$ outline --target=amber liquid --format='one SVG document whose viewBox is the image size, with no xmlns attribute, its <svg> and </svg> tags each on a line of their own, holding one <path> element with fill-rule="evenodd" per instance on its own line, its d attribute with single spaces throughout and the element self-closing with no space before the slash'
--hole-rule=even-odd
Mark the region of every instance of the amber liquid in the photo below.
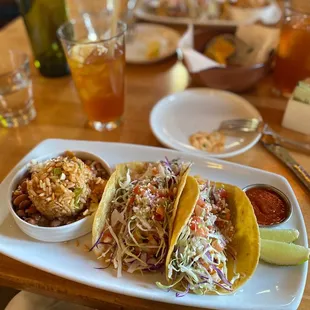
<svg viewBox="0 0 310 310">
<path fill-rule="evenodd" d="M 125 54 L 123 49 L 115 49 L 114 54 L 112 57 L 107 54 L 99 55 L 92 55 L 82 64 L 74 59 L 69 59 L 69 63 L 73 78 L 78 92 L 89 121 L 105 123 L 119 120 L 123 114 L 124 108 L 124 80 Z"/>
<path fill-rule="evenodd" d="M 275 87 L 283 94 L 291 94 L 298 82 L 310 76 L 310 18 L 297 21 L 294 25 L 286 24 L 282 27 L 279 46 L 278 47 L 276 58 L 276 64 L 274 74 Z"/>
</svg>

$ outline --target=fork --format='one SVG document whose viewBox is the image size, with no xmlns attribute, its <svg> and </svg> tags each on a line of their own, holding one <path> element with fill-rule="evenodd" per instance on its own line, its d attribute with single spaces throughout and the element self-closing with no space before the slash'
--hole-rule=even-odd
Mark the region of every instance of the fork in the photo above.
<svg viewBox="0 0 310 310">
<path fill-rule="evenodd" d="M 310 144 L 298 142 L 290 139 L 285 138 L 281 136 L 275 132 L 265 123 L 261 120 L 256 118 L 252 118 L 250 119 L 236 119 L 224 121 L 221 123 L 218 130 L 221 131 L 231 132 L 231 131 L 247 133 L 259 133 L 263 134 L 263 138 L 264 142 L 269 141 L 270 144 L 275 144 L 292 149 L 296 151 L 305 153 L 310 155 Z"/>
<path fill-rule="evenodd" d="M 218 130 L 221 131 L 232 131 L 251 132 L 255 132 L 262 133 L 265 123 L 261 120 L 256 118 L 253 118 L 249 119 L 236 119 L 228 120 L 221 122 L 220 126 Z"/>
</svg>

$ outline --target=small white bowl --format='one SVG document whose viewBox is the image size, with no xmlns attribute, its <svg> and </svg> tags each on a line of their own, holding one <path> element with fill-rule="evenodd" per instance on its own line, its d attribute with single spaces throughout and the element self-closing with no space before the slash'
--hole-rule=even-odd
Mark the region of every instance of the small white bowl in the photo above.
<svg viewBox="0 0 310 310">
<path fill-rule="evenodd" d="M 94 215 L 94 213 L 91 215 L 77 221 L 73 223 L 62 226 L 56 227 L 43 227 L 30 224 L 20 218 L 15 212 L 13 208 L 12 201 L 12 193 L 17 187 L 21 180 L 26 174 L 29 168 L 29 162 L 24 167 L 19 170 L 13 178 L 9 187 L 8 197 L 9 201 L 9 210 L 12 215 L 14 220 L 19 227 L 24 233 L 33 238 L 41 241 L 50 242 L 61 242 L 68 241 L 73 239 L 78 238 L 90 232 L 91 232 Z M 72 151 L 77 157 L 84 160 L 89 159 L 97 161 L 102 165 L 109 175 L 111 175 L 111 169 L 107 162 L 101 158 L 91 153 L 86 152 L 82 151 Z M 60 152 L 56 153 L 50 154 L 34 159 L 35 162 L 42 162 L 49 159 L 57 157 L 64 154 L 66 152 Z"/>
</svg>

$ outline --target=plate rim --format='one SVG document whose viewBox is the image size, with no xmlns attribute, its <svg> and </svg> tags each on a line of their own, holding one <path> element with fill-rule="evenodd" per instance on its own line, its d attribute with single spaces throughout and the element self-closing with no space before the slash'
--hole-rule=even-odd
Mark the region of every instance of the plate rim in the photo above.
<svg viewBox="0 0 310 310">
<path fill-rule="evenodd" d="M 196 156 L 207 158 L 212 158 L 223 159 L 228 158 L 239 155 L 247 151 L 257 144 L 262 137 L 262 133 L 257 133 L 256 137 L 249 143 L 245 146 L 238 150 L 233 151 L 225 153 L 214 154 L 197 150 L 194 150 L 179 148 L 172 143 L 170 145 L 169 141 L 165 140 L 156 126 L 156 114 L 166 104 L 171 101 L 168 99 L 184 94 L 182 93 L 197 92 L 203 93 L 204 92 L 209 93 L 213 92 L 214 93 L 225 94 L 233 97 L 239 100 L 241 100 L 246 104 L 257 114 L 259 119 L 262 120 L 262 117 L 259 111 L 246 99 L 234 93 L 228 91 L 210 88 L 203 87 L 201 88 L 188 88 L 182 91 L 176 92 L 162 98 L 158 101 L 155 104 L 152 108 L 149 118 L 149 122 L 152 132 L 156 138 L 161 144 L 171 149 L 177 150 L 183 152 Z"/>
<path fill-rule="evenodd" d="M 306 228 L 302 212 L 294 192 L 290 184 L 286 178 L 279 174 L 237 163 L 224 161 L 219 159 L 209 158 L 203 158 L 190 154 L 183 153 L 178 151 L 150 146 L 125 143 L 94 141 L 81 140 L 59 139 L 46 139 L 39 143 L 22 158 L 8 174 L 0 185 L 0 194 L 3 190 L 3 186 L 8 185 L 12 176 L 20 166 L 24 165 L 24 161 L 29 157 L 34 155 L 35 151 L 43 151 L 38 148 L 42 148 L 46 144 L 50 143 L 69 142 L 79 143 L 102 144 L 108 146 L 124 146 L 138 149 L 145 148 L 145 149 L 169 152 L 171 155 L 174 154 L 184 155 L 193 159 L 199 161 L 199 165 L 202 165 L 202 161 L 208 164 L 217 163 L 221 164 L 227 167 L 241 167 L 246 170 L 257 171 L 257 172 L 272 176 L 280 180 L 283 182 L 293 199 L 295 212 L 297 212 L 297 217 L 302 230 L 301 234 L 304 240 L 304 245 L 308 246 L 307 228 Z M 119 295 L 123 295 L 141 298 L 134 294 L 122 293 L 118 291 L 100 287 L 89 280 L 82 279 L 82 281 L 78 281 L 74 276 L 63 271 L 61 272 L 56 270 L 51 272 L 46 266 L 38 266 L 29 262 L 26 258 L 3 251 L 3 248 L 0 243 L 0 253 L 15 259 L 21 262 L 54 275 L 76 282 L 84 284 L 93 287 L 101 289 L 107 292 L 110 291 Z M 303 296 L 307 278 L 308 268 L 308 262 L 303 265 L 303 269 L 301 272 L 301 280 L 298 286 L 300 289 L 291 303 L 285 306 L 285 309 L 292 309 L 289 307 L 299 305 Z M 179 302 L 179 299 L 175 299 L 175 302 L 163 301 L 160 302 L 189 306 L 189 304 Z M 155 299 L 148 295 L 141 297 L 144 299 L 157 301 L 159 300 Z M 271 306 L 265 306 L 264 309 L 274 309 L 275 305 Z M 252 309 L 263 309 L 253 304 Z M 247 309 L 249 308 L 241 307 L 238 309 Z M 236 309 L 235 306 L 229 309 Z M 228 309 L 220 307 L 219 309 Z M 200 307 L 199 305 L 195 305 L 196 307 Z"/>
<path fill-rule="evenodd" d="M 192 21 L 188 18 L 186 17 L 178 17 L 162 16 L 158 16 L 145 11 L 142 4 L 136 8 L 134 13 L 136 17 L 137 17 L 146 21 L 148 21 L 166 24 L 181 25 L 187 25 L 187 24 Z M 217 20 L 209 20 L 206 22 L 200 22 L 194 21 L 194 25 L 214 26 L 229 27 L 234 27 L 239 25 L 242 23 L 238 23 L 234 21 L 215 19 Z"/>
<path fill-rule="evenodd" d="M 177 53 L 178 44 L 182 36 L 174 29 L 173 28 L 163 24 L 150 23 L 142 22 L 138 22 L 137 25 L 143 25 L 144 27 L 151 28 L 160 28 L 164 30 L 168 31 L 175 36 L 175 43 L 176 41 L 175 49 L 172 49 L 171 52 L 170 52 L 165 55 L 158 57 L 157 58 L 148 60 L 148 59 L 141 60 L 137 60 L 127 59 L 127 52 L 126 55 L 126 63 L 128 64 L 137 65 L 141 64 L 142 65 L 150 64 L 154 64 L 162 61 L 170 57 L 171 57 Z"/>
<path fill-rule="evenodd" d="M 150 21 L 160 23 L 167 24 L 182 25 L 186 25 L 192 23 L 195 25 L 207 26 L 228 27 L 235 27 L 245 25 L 251 25 L 256 23 L 256 21 L 249 20 L 247 21 L 226 20 L 222 19 L 207 19 L 204 21 L 196 21 L 196 19 L 193 23 L 189 17 L 181 17 L 163 16 L 159 16 L 155 14 L 148 12 L 144 9 L 143 0 L 137 6 L 134 12 L 135 16 L 146 21 Z M 280 10 L 279 6 L 275 0 L 269 0 L 269 6 L 277 6 Z M 267 22 L 264 26 L 268 26 Z M 275 24 L 270 24 L 273 25 Z"/>
</svg>

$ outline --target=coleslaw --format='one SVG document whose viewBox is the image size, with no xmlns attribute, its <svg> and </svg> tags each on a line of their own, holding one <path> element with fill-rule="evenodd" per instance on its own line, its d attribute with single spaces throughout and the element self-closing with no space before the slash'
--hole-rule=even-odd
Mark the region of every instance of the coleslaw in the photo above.
<svg viewBox="0 0 310 310">
<path fill-rule="evenodd" d="M 232 291 L 232 284 L 242 276 L 234 271 L 234 277 L 228 282 L 227 269 L 227 253 L 229 245 L 234 235 L 234 228 L 231 219 L 231 213 L 227 203 L 227 191 L 223 188 L 216 188 L 214 184 L 198 179 L 200 194 L 190 219 L 183 229 L 174 248 L 168 267 L 168 277 L 173 283 L 168 286 L 157 283 L 158 286 L 163 289 L 172 288 L 177 292 L 177 296 L 180 297 L 191 291 L 197 294 L 204 294 L 208 292 L 213 292 L 219 294 L 218 287 L 228 291 Z M 232 253 L 234 249 L 229 249 Z"/>
<path fill-rule="evenodd" d="M 105 227 L 99 239 L 94 246 L 98 246 L 102 248 L 102 253 L 99 259 L 103 260 L 108 266 L 113 265 L 117 272 L 117 276 L 120 277 L 123 269 L 130 273 L 137 271 L 149 271 L 156 270 L 162 267 L 165 261 L 168 250 L 169 230 L 169 222 L 174 210 L 174 204 L 178 190 L 178 185 L 185 171 L 189 168 L 190 164 L 185 164 L 177 159 L 170 161 L 166 158 L 164 161 L 145 163 L 142 174 L 128 168 L 125 176 L 119 180 L 117 189 L 111 204 L 109 213 L 106 220 Z"/>
</svg>

